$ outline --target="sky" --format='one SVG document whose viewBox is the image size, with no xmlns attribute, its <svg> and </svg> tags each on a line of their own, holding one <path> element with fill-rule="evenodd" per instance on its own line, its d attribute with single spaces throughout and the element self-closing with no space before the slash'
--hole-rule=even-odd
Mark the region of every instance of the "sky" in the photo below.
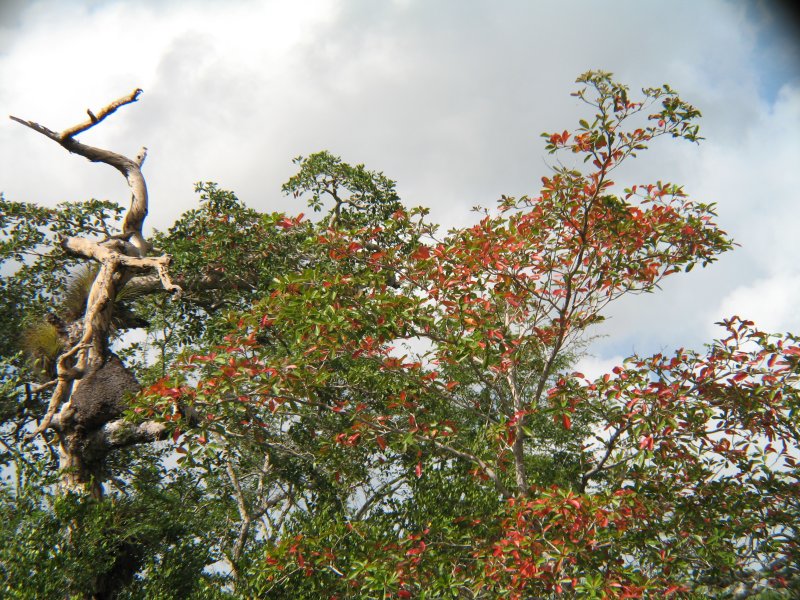
<svg viewBox="0 0 800 600">
<path fill-rule="evenodd" d="M 133 156 L 142 145 L 150 149 L 144 171 L 150 192 L 148 226 L 164 230 L 184 211 L 198 205 L 193 183 L 213 180 L 257 210 L 299 212 L 306 207 L 280 193 L 280 185 L 294 173 L 291 158 L 326 149 L 352 163 L 361 163 L 398 181 L 398 191 L 406 204 L 430 206 L 432 219 L 448 228 L 473 223 L 475 205 L 490 206 L 502 195 L 535 195 L 549 168 L 540 133 L 573 128 L 588 113 L 571 94 L 576 76 L 592 68 L 610 71 L 633 90 L 668 83 L 703 112 L 701 145 L 662 140 L 618 176 L 619 184 L 664 180 L 682 184 L 694 200 L 717 203 L 718 222 L 741 246 L 710 267 L 671 278 L 656 294 L 626 298 L 611 307 L 581 366 L 586 373 L 598 373 L 632 353 L 670 352 L 679 347 L 701 349 L 722 331 L 714 323 L 737 313 L 769 332 L 800 331 L 800 49 L 800 24 L 786 2 L 720 0 L 651 2 L 635 0 L 309 0 L 290 2 L 243 0 L 137 0 L 0 0 L 0 112 L 33 120 L 58 131 L 85 119 L 87 107 L 95 110 L 138 87 L 145 91 L 139 100 L 80 137 L 82 141 Z M 93 197 L 126 203 L 129 195 L 123 179 L 106 165 L 92 164 L 6 118 L 0 121 L 0 189 L 7 199 L 48 205 Z"/>
</svg>

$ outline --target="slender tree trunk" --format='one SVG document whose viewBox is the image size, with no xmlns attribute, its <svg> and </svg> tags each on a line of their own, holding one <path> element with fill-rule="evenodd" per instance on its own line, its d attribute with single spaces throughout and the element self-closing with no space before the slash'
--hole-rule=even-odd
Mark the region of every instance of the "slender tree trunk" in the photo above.
<svg viewBox="0 0 800 600">
<path fill-rule="evenodd" d="M 514 461 L 515 482 L 518 495 L 527 495 L 529 489 L 525 464 L 524 439 L 524 401 L 518 387 L 516 367 L 511 367 L 506 374 L 506 380 L 512 400 L 514 424 L 513 431 L 512 453 Z M 511 318 L 507 311 L 504 318 L 506 328 L 511 328 Z"/>
</svg>

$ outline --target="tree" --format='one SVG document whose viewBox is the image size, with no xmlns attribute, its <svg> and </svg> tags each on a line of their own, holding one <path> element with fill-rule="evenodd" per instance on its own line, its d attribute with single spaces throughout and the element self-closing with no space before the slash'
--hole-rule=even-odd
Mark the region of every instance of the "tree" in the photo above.
<svg viewBox="0 0 800 600">
<path fill-rule="evenodd" d="M 3 489 L 12 516 L 7 554 L 48 580 L 65 580 L 73 593 L 100 598 L 162 593 L 194 594 L 300 598 L 413 598 L 721 596 L 797 587 L 798 533 L 797 409 L 800 344 L 796 335 L 770 336 L 738 316 L 722 323 L 727 336 L 700 353 L 681 349 L 672 356 L 634 357 L 594 382 L 571 370 L 606 305 L 627 294 L 654 292 L 663 278 L 713 261 L 734 244 L 714 223 L 714 206 L 690 200 L 679 185 L 657 182 L 619 191 L 610 176 L 659 137 L 700 141 L 696 110 L 668 86 L 644 89 L 639 100 L 607 73 L 588 72 L 576 94 L 594 113 L 574 130 L 545 135 L 547 151 L 560 157 L 537 197 L 504 198 L 475 225 L 440 235 L 421 209 L 405 209 L 391 179 L 323 152 L 295 160 L 300 170 L 283 188 L 326 216 L 316 221 L 252 211 L 214 184 L 198 184 L 202 205 L 148 243 L 141 234 L 147 204 L 141 162 L 77 143 L 76 136 L 139 96 L 138 90 L 60 135 L 32 122 L 17 120 L 87 158 L 110 164 L 125 174 L 135 195 L 118 234 L 111 228 L 120 208 L 97 201 L 50 211 L 4 201 L 5 256 L 18 261 L 3 288 L 3 302 L 24 308 L 5 317 L 27 351 L 14 355 L 15 337 L 4 340 L 4 445 L 18 482 Z M 58 577 L 36 568 L 19 528 L 35 516 L 72 561 Z M 74 257 L 100 263 L 81 310 L 48 315 L 81 281 Z M 60 444 L 60 489 L 54 496 L 46 452 L 52 442 Z M 73 566 L 101 541 L 106 552 L 81 580 Z M 129 327 L 145 327 L 150 345 L 123 345 Z M 180 456 L 174 469 L 151 464 L 171 448 Z M 7 591 L 20 595 L 20 570 L 9 569 Z M 191 557 L 179 570 L 170 561 L 181 552 Z M 211 572 L 203 568 L 221 559 L 227 567 Z"/>
</svg>

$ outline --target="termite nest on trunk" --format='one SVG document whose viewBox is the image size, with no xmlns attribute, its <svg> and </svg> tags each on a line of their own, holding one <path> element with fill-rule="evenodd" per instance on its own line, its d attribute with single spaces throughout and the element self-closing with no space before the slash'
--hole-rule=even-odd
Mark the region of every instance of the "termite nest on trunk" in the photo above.
<svg viewBox="0 0 800 600">
<path fill-rule="evenodd" d="M 74 412 L 70 415 L 76 429 L 86 432 L 92 431 L 121 416 L 126 409 L 128 397 L 138 392 L 141 388 L 136 378 L 124 365 L 118 356 L 109 352 L 103 364 L 97 369 L 84 375 L 75 386 L 70 401 Z"/>
</svg>

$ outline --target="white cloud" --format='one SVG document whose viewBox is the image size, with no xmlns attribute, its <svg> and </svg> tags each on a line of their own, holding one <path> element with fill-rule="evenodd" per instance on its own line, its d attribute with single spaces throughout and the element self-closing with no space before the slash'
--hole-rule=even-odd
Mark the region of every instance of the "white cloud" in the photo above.
<svg viewBox="0 0 800 600">
<path fill-rule="evenodd" d="M 149 223 L 163 228 L 194 203 L 193 182 L 213 179 L 259 209 L 304 210 L 280 195 L 279 186 L 292 172 L 291 157 L 325 148 L 394 177 L 406 202 L 431 206 L 433 218 L 450 226 L 470 222 L 473 204 L 489 205 L 502 194 L 536 194 L 540 176 L 547 171 L 538 132 L 570 127 L 586 110 L 570 95 L 576 75 L 592 67 L 611 70 L 634 87 L 669 82 L 704 111 L 704 145 L 660 143 L 620 175 L 620 181 L 670 180 L 683 183 L 694 198 L 719 202 L 720 222 L 743 246 L 715 266 L 668 281 L 662 294 L 628 299 L 614 308 L 593 351 L 602 356 L 666 350 L 679 345 L 699 346 L 733 291 L 784 273 L 791 280 L 797 273 L 799 211 L 795 208 L 800 175 L 800 90 L 797 79 L 785 82 L 774 103 L 762 94 L 764 49 L 757 46 L 765 34 L 742 6 L 720 0 L 706 2 L 674 1 L 668 9 L 631 0 L 537 3 L 520 1 L 499 3 L 331 0 L 291 3 L 272 1 L 195 2 L 39 0 L 0 20 L 4 42 L 0 55 L 0 104 L 4 111 L 60 129 L 82 118 L 87 107 L 96 108 L 140 85 L 146 94 L 85 136 L 86 141 L 132 154 L 143 144 L 151 149 L 145 170 L 153 201 Z M 118 173 L 67 154 L 53 143 L 4 119 L 0 124 L 0 187 L 9 199 L 46 203 L 92 196 L 126 201 L 128 193 Z"/>
<path fill-rule="evenodd" d="M 575 366 L 574 370 L 581 373 L 589 380 L 594 380 L 606 374 L 611 374 L 614 367 L 618 366 L 622 366 L 625 356 L 617 355 L 604 358 L 600 358 L 596 356 L 589 355 L 580 359 Z"/>
<path fill-rule="evenodd" d="M 756 326 L 765 331 L 773 333 L 794 332 L 800 331 L 800 273 L 778 275 L 735 288 L 722 299 L 716 313 L 727 318 L 736 315 L 755 322 Z M 716 337 L 720 331 L 711 330 L 711 334 Z"/>
</svg>

